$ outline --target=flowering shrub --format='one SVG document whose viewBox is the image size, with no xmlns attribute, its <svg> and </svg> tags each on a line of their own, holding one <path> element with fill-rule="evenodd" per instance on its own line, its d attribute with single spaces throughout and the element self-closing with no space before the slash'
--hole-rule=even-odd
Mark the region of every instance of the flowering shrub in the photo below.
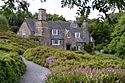
<svg viewBox="0 0 125 83">
<path fill-rule="evenodd" d="M 47 58 L 46 61 L 45 65 L 47 68 L 48 65 L 53 63 L 57 58 L 53 56 L 51 56 Z"/>
<path fill-rule="evenodd" d="M 125 72 L 124 71 L 125 65 L 125 60 L 117 57 L 113 55 L 97 54 L 99 55 L 91 55 L 87 53 L 83 52 L 76 52 L 61 50 L 45 46 L 40 46 L 38 47 L 29 49 L 25 51 L 24 55 L 26 59 L 33 61 L 38 64 L 48 67 L 53 73 L 52 76 L 49 77 L 47 83 L 110 83 L 108 82 L 113 83 L 118 82 L 116 83 L 121 83 L 123 82 L 125 77 L 123 73 L 121 75 L 121 72 Z"/>
<path fill-rule="evenodd" d="M 124 83 L 125 81 L 124 77 L 125 79 L 125 72 L 118 72 L 120 73 L 114 72 L 107 72 L 101 71 L 97 69 L 97 70 L 93 72 L 88 72 L 90 73 L 86 72 L 62 72 L 54 74 L 53 73 L 50 77 L 49 75 L 47 82 L 46 80 L 46 83 Z"/>
</svg>

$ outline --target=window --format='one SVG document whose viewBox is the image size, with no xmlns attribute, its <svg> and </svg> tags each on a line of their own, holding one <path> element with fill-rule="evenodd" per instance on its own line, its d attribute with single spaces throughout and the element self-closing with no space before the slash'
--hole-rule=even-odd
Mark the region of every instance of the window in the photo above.
<svg viewBox="0 0 125 83">
<path fill-rule="evenodd" d="M 77 50 L 81 51 L 79 50 L 81 50 L 81 46 L 77 46 Z"/>
<path fill-rule="evenodd" d="M 60 40 L 52 40 L 52 45 L 60 45 Z"/>
<path fill-rule="evenodd" d="M 93 42 L 93 38 L 91 36 L 90 38 L 90 42 Z"/>
<path fill-rule="evenodd" d="M 80 38 L 80 33 L 78 32 L 75 33 L 75 38 Z"/>
<path fill-rule="evenodd" d="M 56 29 L 52 29 L 52 35 L 58 35 L 58 30 Z"/>
<path fill-rule="evenodd" d="M 26 34 L 26 32 L 24 31 L 22 31 L 22 35 L 25 36 Z"/>
</svg>

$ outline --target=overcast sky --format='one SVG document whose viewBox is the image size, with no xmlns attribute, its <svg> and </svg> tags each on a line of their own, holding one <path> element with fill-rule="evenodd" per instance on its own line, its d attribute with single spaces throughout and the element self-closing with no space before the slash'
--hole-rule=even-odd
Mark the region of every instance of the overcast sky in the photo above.
<svg viewBox="0 0 125 83">
<path fill-rule="evenodd" d="M 41 4 L 40 0 L 28 0 L 28 2 L 30 2 L 29 12 L 30 11 L 33 13 L 38 12 L 39 7 L 40 8 L 42 8 L 46 9 L 47 13 L 56 14 L 63 15 L 66 19 L 67 20 L 75 20 L 76 15 L 77 17 L 76 11 L 77 13 L 77 7 L 76 7 L 72 9 L 67 8 L 69 7 L 61 8 L 61 0 L 47 0 L 46 2 L 42 3 Z M 95 10 L 94 12 L 93 10 L 89 17 L 89 18 L 93 19 L 91 18 L 97 18 L 99 13 L 97 13 L 99 12 Z"/>
<path fill-rule="evenodd" d="M 36 11 L 37 13 L 39 8 L 43 8 L 46 9 L 47 13 L 54 14 L 63 15 L 66 19 L 67 20 L 75 20 L 76 15 L 77 17 L 76 11 L 77 13 L 77 7 L 75 7 L 72 9 L 67 8 L 69 7 L 61 8 L 61 0 L 46 0 L 46 2 L 42 3 L 41 4 L 40 0 L 27 0 L 30 4 L 29 11 L 33 13 L 33 15 Z M 92 11 L 89 16 L 90 19 L 95 18 L 97 18 L 99 13 L 96 9 L 95 11 Z M 2 5 L 1 0 L 0 1 L 0 5 Z"/>
</svg>

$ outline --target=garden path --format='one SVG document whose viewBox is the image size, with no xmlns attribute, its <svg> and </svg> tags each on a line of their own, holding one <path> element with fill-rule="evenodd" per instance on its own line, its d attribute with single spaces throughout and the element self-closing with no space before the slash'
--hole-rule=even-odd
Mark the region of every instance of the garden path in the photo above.
<svg viewBox="0 0 125 83">
<path fill-rule="evenodd" d="M 49 75 L 51 73 L 49 69 L 39 66 L 41 65 L 36 64 L 31 61 L 27 61 L 23 56 L 22 58 L 27 67 L 26 70 L 25 74 L 21 77 L 21 83 L 45 83 L 45 80 L 48 74 Z"/>
</svg>

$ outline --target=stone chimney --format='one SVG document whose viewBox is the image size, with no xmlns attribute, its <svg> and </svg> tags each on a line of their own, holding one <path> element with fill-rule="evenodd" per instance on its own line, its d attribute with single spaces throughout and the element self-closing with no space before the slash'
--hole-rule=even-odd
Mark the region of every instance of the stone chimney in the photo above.
<svg viewBox="0 0 125 83">
<path fill-rule="evenodd" d="M 41 21 L 46 21 L 46 10 L 41 8 L 37 10 L 39 10 L 38 16 L 38 20 Z"/>
<path fill-rule="evenodd" d="M 88 24 L 87 20 L 84 20 L 82 24 L 83 31 L 84 35 L 84 39 L 87 44 L 90 40 L 89 34 L 90 36 L 88 28 Z"/>
<path fill-rule="evenodd" d="M 50 36 L 49 32 L 48 23 L 46 17 L 47 13 L 46 15 L 46 10 L 41 8 L 37 10 L 39 11 L 38 15 L 38 20 L 36 22 L 36 32 L 35 36 L 37 36 L 41 44 L 48 45 L 50 45 L 50 38 L 49 40 Z"/>
</svg>

